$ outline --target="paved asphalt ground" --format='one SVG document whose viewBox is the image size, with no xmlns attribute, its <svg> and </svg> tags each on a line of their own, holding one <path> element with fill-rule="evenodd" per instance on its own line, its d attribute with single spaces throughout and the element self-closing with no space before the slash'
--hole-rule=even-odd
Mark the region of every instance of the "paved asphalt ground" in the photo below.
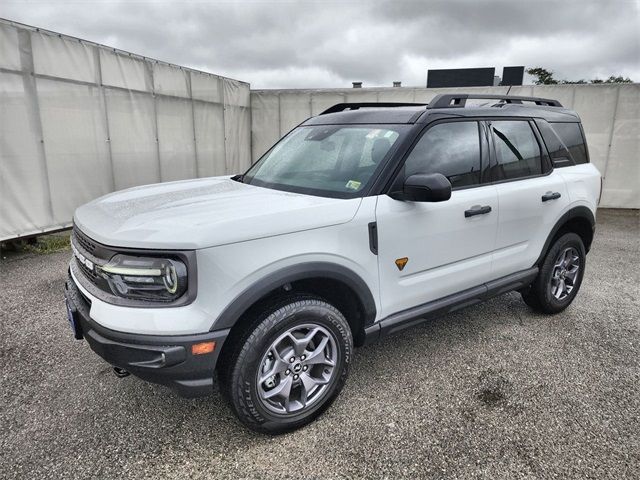
<svg viewBox="0 0 640 480">
<path fill-rule="evenodd" d="M 255 435 L 242 427 L 218 396 L 194 400 L 183 399 L 162 388 L 132 378 L 120 379 L 84 343 L 73 340 L 66 320 L 62 292 L 69 252 L 9 258 L 0 264 L 0 478 L 378 478 L 640 478 L 640 220 L 637 214 L 602 213 L 582 289 L 573 305 L 561 315 L 545 316 L 532 313 L 515 292 L 425 324 L 357 351 L 347 386 L 336 403 L 317 422 L 300 431 L 278 437 Z"/>
</svg>

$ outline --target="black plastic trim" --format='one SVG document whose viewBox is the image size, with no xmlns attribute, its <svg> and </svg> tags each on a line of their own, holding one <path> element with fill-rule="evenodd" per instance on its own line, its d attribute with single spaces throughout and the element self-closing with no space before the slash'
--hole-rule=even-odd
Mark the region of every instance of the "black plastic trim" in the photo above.
<svg viewBox="0 0 640 480">
<path fill-rule="evenodd" d="M 571 209 L 561 216 L 552 229 L 547 238 L 540 254 L 534 264 L 534 266 L 540 265 L 544 258 L 550 246 L 553 239 L 561 228 L 570 220 L 576 218 L 582 218 L 588 221 L 593 231 L 595 231 L 595 218 L 591 210 L 584 206 L 579 206 Z M 590 245 L 585 245 L 585 249 L 587 253 L 590 249 Z"/>
<path fill-rule="evenodd" d="M 340 281 L 349 286 L 356 294 L 364 310 L 364 326 L 373 323 L 376 315 L 376 308 L 374 298 L 368 286 L 361 277 L 346 267 L 326 262 L 310 262 L 290 266 L 277 271 L 261 279 L 246 289 L 231 302 L 214 322 L 210 330 L 218 330 L 231 328 L 240 318 L 243 313 L 263 297 L 288 283 L 306 279 L 319 278 L 325 278 Z"/>
<path fill-rule="evenodd" d="M 482 302 L 492 297 L 514 290 L 523 288 L 530 284 L 536 277 L 538 273 L 538 266 L 506 276 L 466 290 L 393 314 L 365 329 L 365 343 L 370 343 L 382 337 L 469 306 Z"/>
<path fill-rule="evenodd" d="M 347 110 L 357 110 L 361 108 L 383 108 L 406 107 L 426 107 L 428 104 L 420 103 L 412 103 L 374 102 L 363 102 L 361 103 L 342 103 L 336 104 L 323 111 L 323 112 L 318 115 L 323 115 L 340 112 Z"/>
<path fill-rule="evenodd" d="M 438 94 L 429 103 L 427 109 L 446 108 L 464 108 L 466 104 L 466 99 L 492 99 L 504 101 L 507 103 L 514 103 L 521 104 L 524 102 L 532 102 L 539 106 L 543 106 L 562 107 L 562 105 L 558 100 L 536 97 L 500 95 L 484 94 Z"/>
<path fill-rule="evenodd" d="M 374 255 L 378 255 L 378 245 L 377 222 L 371 222 L 368 224 L 369 242 L 369 246 L 370 250 Z"/>
<path fill-rule="evenodd" d="M 541 196 L 541 201 L 544 202 L 555 200 L 561 198 L 561 193 L 557 192 L 550 192 L 552 193 L 547 193 Z"/>
<path fill-rule="evenodd" d="M 478 215 L 488 214 L 492 211 L 492 207 L 490 206 L 480 206 L 482 207 L 473 208 L 465 211 L 464 213 L 466 218 Z"/>
<path fill-rule="evenodd" d="M 74 314 L 74 323 L 80 330 L 80 338 L 86 339 L 92 350 L 110 364 L 125 370 L 144 380 L 168 386 L 184 397 L 195 397 L 207 395 L 214 391 L 214 371 L 219 354 L 229 333 L 229 329 L 193 335 L 148 335 L 120 332 L 112 330 L 100 325 L 90 317 L 90 306 L 75 283 L 70 274 L 65 286 L 65 298 Z M 191 345 L 207 341 L 216 341 L 216 346 L 212 353 L 201 355 L 191 355 Z"/>
</svg>

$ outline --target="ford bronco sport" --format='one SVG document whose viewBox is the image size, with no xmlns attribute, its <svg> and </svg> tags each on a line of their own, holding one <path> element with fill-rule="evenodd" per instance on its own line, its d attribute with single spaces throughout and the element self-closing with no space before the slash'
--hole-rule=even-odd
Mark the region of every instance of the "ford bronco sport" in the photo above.
<svg viewBox="0 0 640 480">
<path fill-rule="evenodd" d="M 209 395 L 217 384 L 241 421 L 254 430 L 276 433 L 306 425 L 330 405 L 344 385 L 354 348 L 431 318 L 515 289 L 532 309 L 549 314 L 561 312 L 576 298 L 584 275 L 586 255 L 592 242 L 601 185 L 600 175 L 589 159 L 579 116 L 553 100 L 527 97 L 445 94 L 427 104 L 338 104 L 294 128 L 242 175 L 190 180 L 138 187 L 107 195 L 76 209 L 72 237 L 73 254 L 66 289 L 67 313 L 76 338 L 83 339 L 122 376 L 129 374 L 170 387 L 185 396 Z"/>
</svg>

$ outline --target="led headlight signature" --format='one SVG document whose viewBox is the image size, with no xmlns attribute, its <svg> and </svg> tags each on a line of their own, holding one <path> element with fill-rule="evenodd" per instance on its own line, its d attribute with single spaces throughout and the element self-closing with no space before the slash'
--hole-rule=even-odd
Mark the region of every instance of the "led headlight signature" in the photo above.
<svg viewBox="0 0 640 480">
<path fill-rule="evenodd" d="M 106 264 L 101 266 L 95 265 L 96 273 L 106 281 L 113 294 L 121 297 L 144 300 L 169 302 L 178 298 L 187 290 L 187 269 L 184 263 L 175 259 L 140 257 L 121 254 L 117 254 Z"/>
</svg>

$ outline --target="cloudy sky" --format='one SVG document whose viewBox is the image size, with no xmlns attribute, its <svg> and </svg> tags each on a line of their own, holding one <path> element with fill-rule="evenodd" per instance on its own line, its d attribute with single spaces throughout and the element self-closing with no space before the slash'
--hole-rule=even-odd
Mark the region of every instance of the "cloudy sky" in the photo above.
<svg viewBox="0 0 640 480">
<path fill-rule="evenodd" d="M 605 78 L 612 74 L 628 76 L 640 82 L 640 0 L 450 0 L 438 1 L 396 0 L 308 0 L 235 1 L 195 0 L 171 1 L 139 0 L 0 0 L 0 17 L 79 37 L 158 59 L 248 81 L 255 88 L 282 88 L 349 87 L 352 81 L 363 81 L 366 86 L 390 86 L 395 79 L 408 86 L 424 86 L 428 68 L 496 66 L 498 75 L 504 65 L 542 66 L 554 70 L 556 78 L 577 79 Z"/>
</svg>

